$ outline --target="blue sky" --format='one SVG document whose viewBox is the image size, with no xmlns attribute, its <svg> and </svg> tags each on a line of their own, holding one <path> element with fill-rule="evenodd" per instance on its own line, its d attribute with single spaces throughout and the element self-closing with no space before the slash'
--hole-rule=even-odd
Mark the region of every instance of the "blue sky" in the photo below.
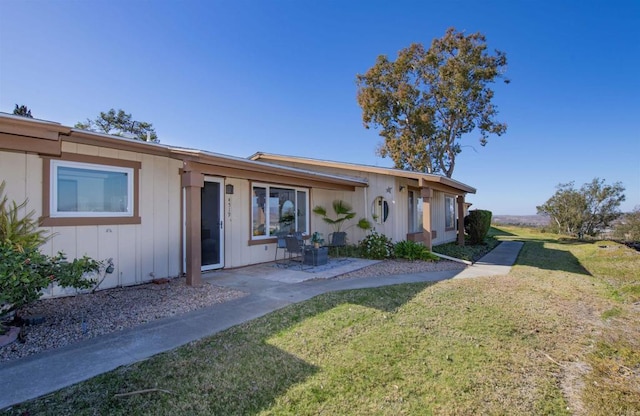
<svg viewBox="0 0 640 416">
<path fill-rule="evenodd" d="M 427 45 L 451 26 L 469 33 L 484 32 L 490 48 L 507 52 L 509 85 L 495 84 L 499 118 L 509 125 L 506 135 L 490 138 L 487 147 L 481 147 L 474 133 L 463 139 L 463 153 L 458 156 L 453 178 L 478 188 L 478 193 L 467 198 L 476 208 L 489 209 L 495 214 L 531 214 L 554 193 L 556 184 L 573 181 L 579 186 L 597 177 L 624 183 L 627 199 L 621 208 L 628 211 L 640 203 L 640 1 L 376 1 L 247 1 L 123 1 L 0 0 L 0 111 L 12 112 L 15 104 L 27 104 L 35 117 L 71 125 L 111 108 L 122 108 L 139 120 L 153 123 L 162 143 L 245 157 L 259 151 L 392 167 L 391 160 L 377 157 L 374 150 L 382 140 L 374 130 L 364 129 L 356 99 L 355 76 L 371 67 L 380 53 L 395 59 L 397 51 L 416 41 Z"/>
</svg>

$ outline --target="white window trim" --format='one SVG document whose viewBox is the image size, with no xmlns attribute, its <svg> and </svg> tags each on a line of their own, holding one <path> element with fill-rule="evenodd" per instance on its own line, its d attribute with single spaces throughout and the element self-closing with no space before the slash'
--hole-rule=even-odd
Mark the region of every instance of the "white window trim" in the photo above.
<svg viewBox="0 0 640 416">
<path fill-rule="evenodd" d="M 306 226 L 307 232 L 303 233 L 306 237 L 310 228 L 310 192 L 309 188 L 305 188 L 292 186 L 258 182 L 253 182 L 251 185 L 251 204 L 250 229 L 253 227 L 253 193 L 254 187 L 258 187 L 265 188 L 268 196 L 270 189 L 271 188 L 290 189 L 295 191 L 296 193 L 300 191 L 306 193 L 307 204 L 305 216 L 306 220 Z M 260 235 L 254 236 L 251 232 L 251 240 L 257 240 L 272 239 L 276 237 L 275 235 Z M 270 225 L 269 222 L 269 217 L 267 214 L 266 219 L 265 227 L 268 231 Z M 295 202 L 297 210 L 297 196 Z"/>
<path fill-rule="evenodd" d="M 50 217 L 55 218 L 74 218 L 107 217 L 134 217 L 134 168 L 89 163 L 60 160 L 51 160 L 50 167 L 50 184 L 51 188 L 50 197 Z M 83 169 L 100 170 L 110 172 L 125 173 L 127 176 L 127 201 L 128 203 L 126 212 L 82 212 L 84 211 L 60 212 L 57 210 L 58 202 L 58 167 L 70 167 Z"/>
</svg>

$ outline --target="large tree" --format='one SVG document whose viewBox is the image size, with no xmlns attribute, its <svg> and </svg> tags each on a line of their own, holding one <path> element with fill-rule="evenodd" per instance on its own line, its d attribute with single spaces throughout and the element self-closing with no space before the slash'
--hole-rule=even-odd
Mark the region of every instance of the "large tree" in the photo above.
<svg viewBox="0 0 640 416">
<path fill-rule="evenodd" d="M 109 134 L 137 139 L 142 141 L 159 142 L 156 132 L 151 123 L 133 120 L 132 115 L 120 109 L 116 111 L 115 109 L 110 109 L 109 111 L 100 113 L 98 117 L 94 120 L 89 119 L 85 122 L 78 122 L 74 127 L 76 128 Z"/>
<path fill-rule="evenodd" d="M 31 111 L 27 106 L 15 104 L 15 109 L 14 107 L 13 114 L 16 115 L 21 116 L 29 118 L 33 118 Z"/>
<path fill-rule="evenodd" d="M 480 33 L 465 35 L 450 27 L 442 38 L 434 39 L 428 51 L 420 44 L 415 43 L 399 52 L 396 61 L 391 61 L 384 55 L 379 56 L 374 66 L 365 73 L 357 75 L 357 100 L 363 111 L 363 122 L 366 128 L 376 127 L 384 141 L 377 150 L 378 155 L 392 158 L 396 168 L 432 173 L 442 173 L 451 178 L 455 167 L 455 159 L 462 149 L 461 136 L 476 131 L 480 134 L 480 145 L 485 146 L 490 134 L 503 135 L 506 131 L 507 125 L 494 120 L 498 110 L 492 101 L 494 94 L 490 84 L 503 77 L 507 62 L 505 53 L 497 50 L 492 54 L 487 51 L 485 36 Z"/>
<path fill-rule="evenodd" d="M 573 182 L 558 185 L 556 193 L 542 205 L 537 207 L 538 214 L 549 216 L 557 231 L 574 235 L 579 234 L 595 235 L 597 231 L 601 230 L 609 226 L 613 220 L 617 219 L 621 214 L 618 208 L 625 199 L 624 190 L 622 183 L 618 182 L 608 186 L 603 179 L 595 178 L 589 183 L 584 184 L 579 190 L 575 189 Z"/>
</svg>

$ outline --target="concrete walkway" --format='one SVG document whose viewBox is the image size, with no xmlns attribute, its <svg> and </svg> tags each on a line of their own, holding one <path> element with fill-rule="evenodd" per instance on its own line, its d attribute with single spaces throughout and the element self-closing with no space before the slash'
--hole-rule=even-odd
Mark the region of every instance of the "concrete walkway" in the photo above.
<svg viewBox="0 0 640 416">
<path fill-rule="evenodd" d="M 271 267 L 270 273 L 265 273 L 265 268 L 246 268 L 210 274 L 206 279 L 216 285 L 237 289 L 248 292 L 248 296 L 184 314 L 151 322 L 137 327 L 98 337 L 22 359 L 0 364 L 0 409 L 41 396 L 112 370 L 120 366 L 131 364 L 256 318 L 291 304 L 303 301 L 326 292 L 408 283 L 438 281 L 454 278 L 464 278 L 507 274 L 514 263 L 522 246 L 521 242 L 502 242 L 499 246 L 475 264 L 460 272 L 453 271 L 407 274 L 381 277 L 346 279 L 320 279 L 313 274 L 309 280 L 309 273 L 281 270 Z M 366 261 L 355 266 L 367 265 Z"/>
</svg>

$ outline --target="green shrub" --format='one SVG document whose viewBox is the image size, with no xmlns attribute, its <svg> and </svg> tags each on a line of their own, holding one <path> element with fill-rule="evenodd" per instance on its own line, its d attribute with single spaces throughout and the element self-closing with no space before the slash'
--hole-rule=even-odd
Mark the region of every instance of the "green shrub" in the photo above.
<svg viewBox="0 0 640 416">
<path fill-rule="evenodd" d="M 360 242 L 360 250 L 362 257 L 372 259 L 384 259 L 392 257 L 394 250 L 393 241 L 383 234 L 378 233 L 374 230 Z"/>
<path fill-rule="evenodd" d="M 439 258 L 433 254 L 422 244 L 417 242 L 411 241 L 405 240 L 407 241 L 400 241 L 394 245 L 394 254 L 396 258 L 401 258 L 413 261 L 415 260 L 434 261 L 440 260 Z"/>
<path fill-rule="evenodd" d="M 9 309 L 17 309 L 30 303 L 40 298 L 42 294 L 41 290 L 54 283 L 63 287 L 88 288 L 95 284 L 95 280 L 85 278 L 85 274 L 97 272 L 102 264 L 86 256 L 68 263 L 63 253 L 53 256 L 44 255 L 34 248 L 20 249 L 7 242 L 0 242 L 0 296 L 0 304 L 11 305 Z"/>
<path fill-rule="evenodd" d="M 0 315 L 7 312 L 24 306 L 40 298 L 42 294 L 42 290 L 55 282 L 62 287 L 87 288 L 91 287 L 96 281 L 84 278 L 85 274 L 97 272 L 100 268 L 101 263 L 86 256 L 68 263 L 63 253 L 59 252 L 56 256 L 48 256 L 39 252 L 38 247 L 51 236 L 45 236 L 45 232 L 38 228 L 38 222 L 33 218 L 34 210 L 21 217 L 19 211 L 26 207 L 27 200 L 20 204 L 10 200 L 4 195 L 5 181 L 0 184 Z"/>
<path fill-rule="evenodd" d="M 465 231 L 469 236 L 470 244 L 474 245 L 483 243 L 484 240 L 488 234 L 491 224 L 492 212 L 485 210 L 472 210 L 464 220 Z"/>
</svg>

